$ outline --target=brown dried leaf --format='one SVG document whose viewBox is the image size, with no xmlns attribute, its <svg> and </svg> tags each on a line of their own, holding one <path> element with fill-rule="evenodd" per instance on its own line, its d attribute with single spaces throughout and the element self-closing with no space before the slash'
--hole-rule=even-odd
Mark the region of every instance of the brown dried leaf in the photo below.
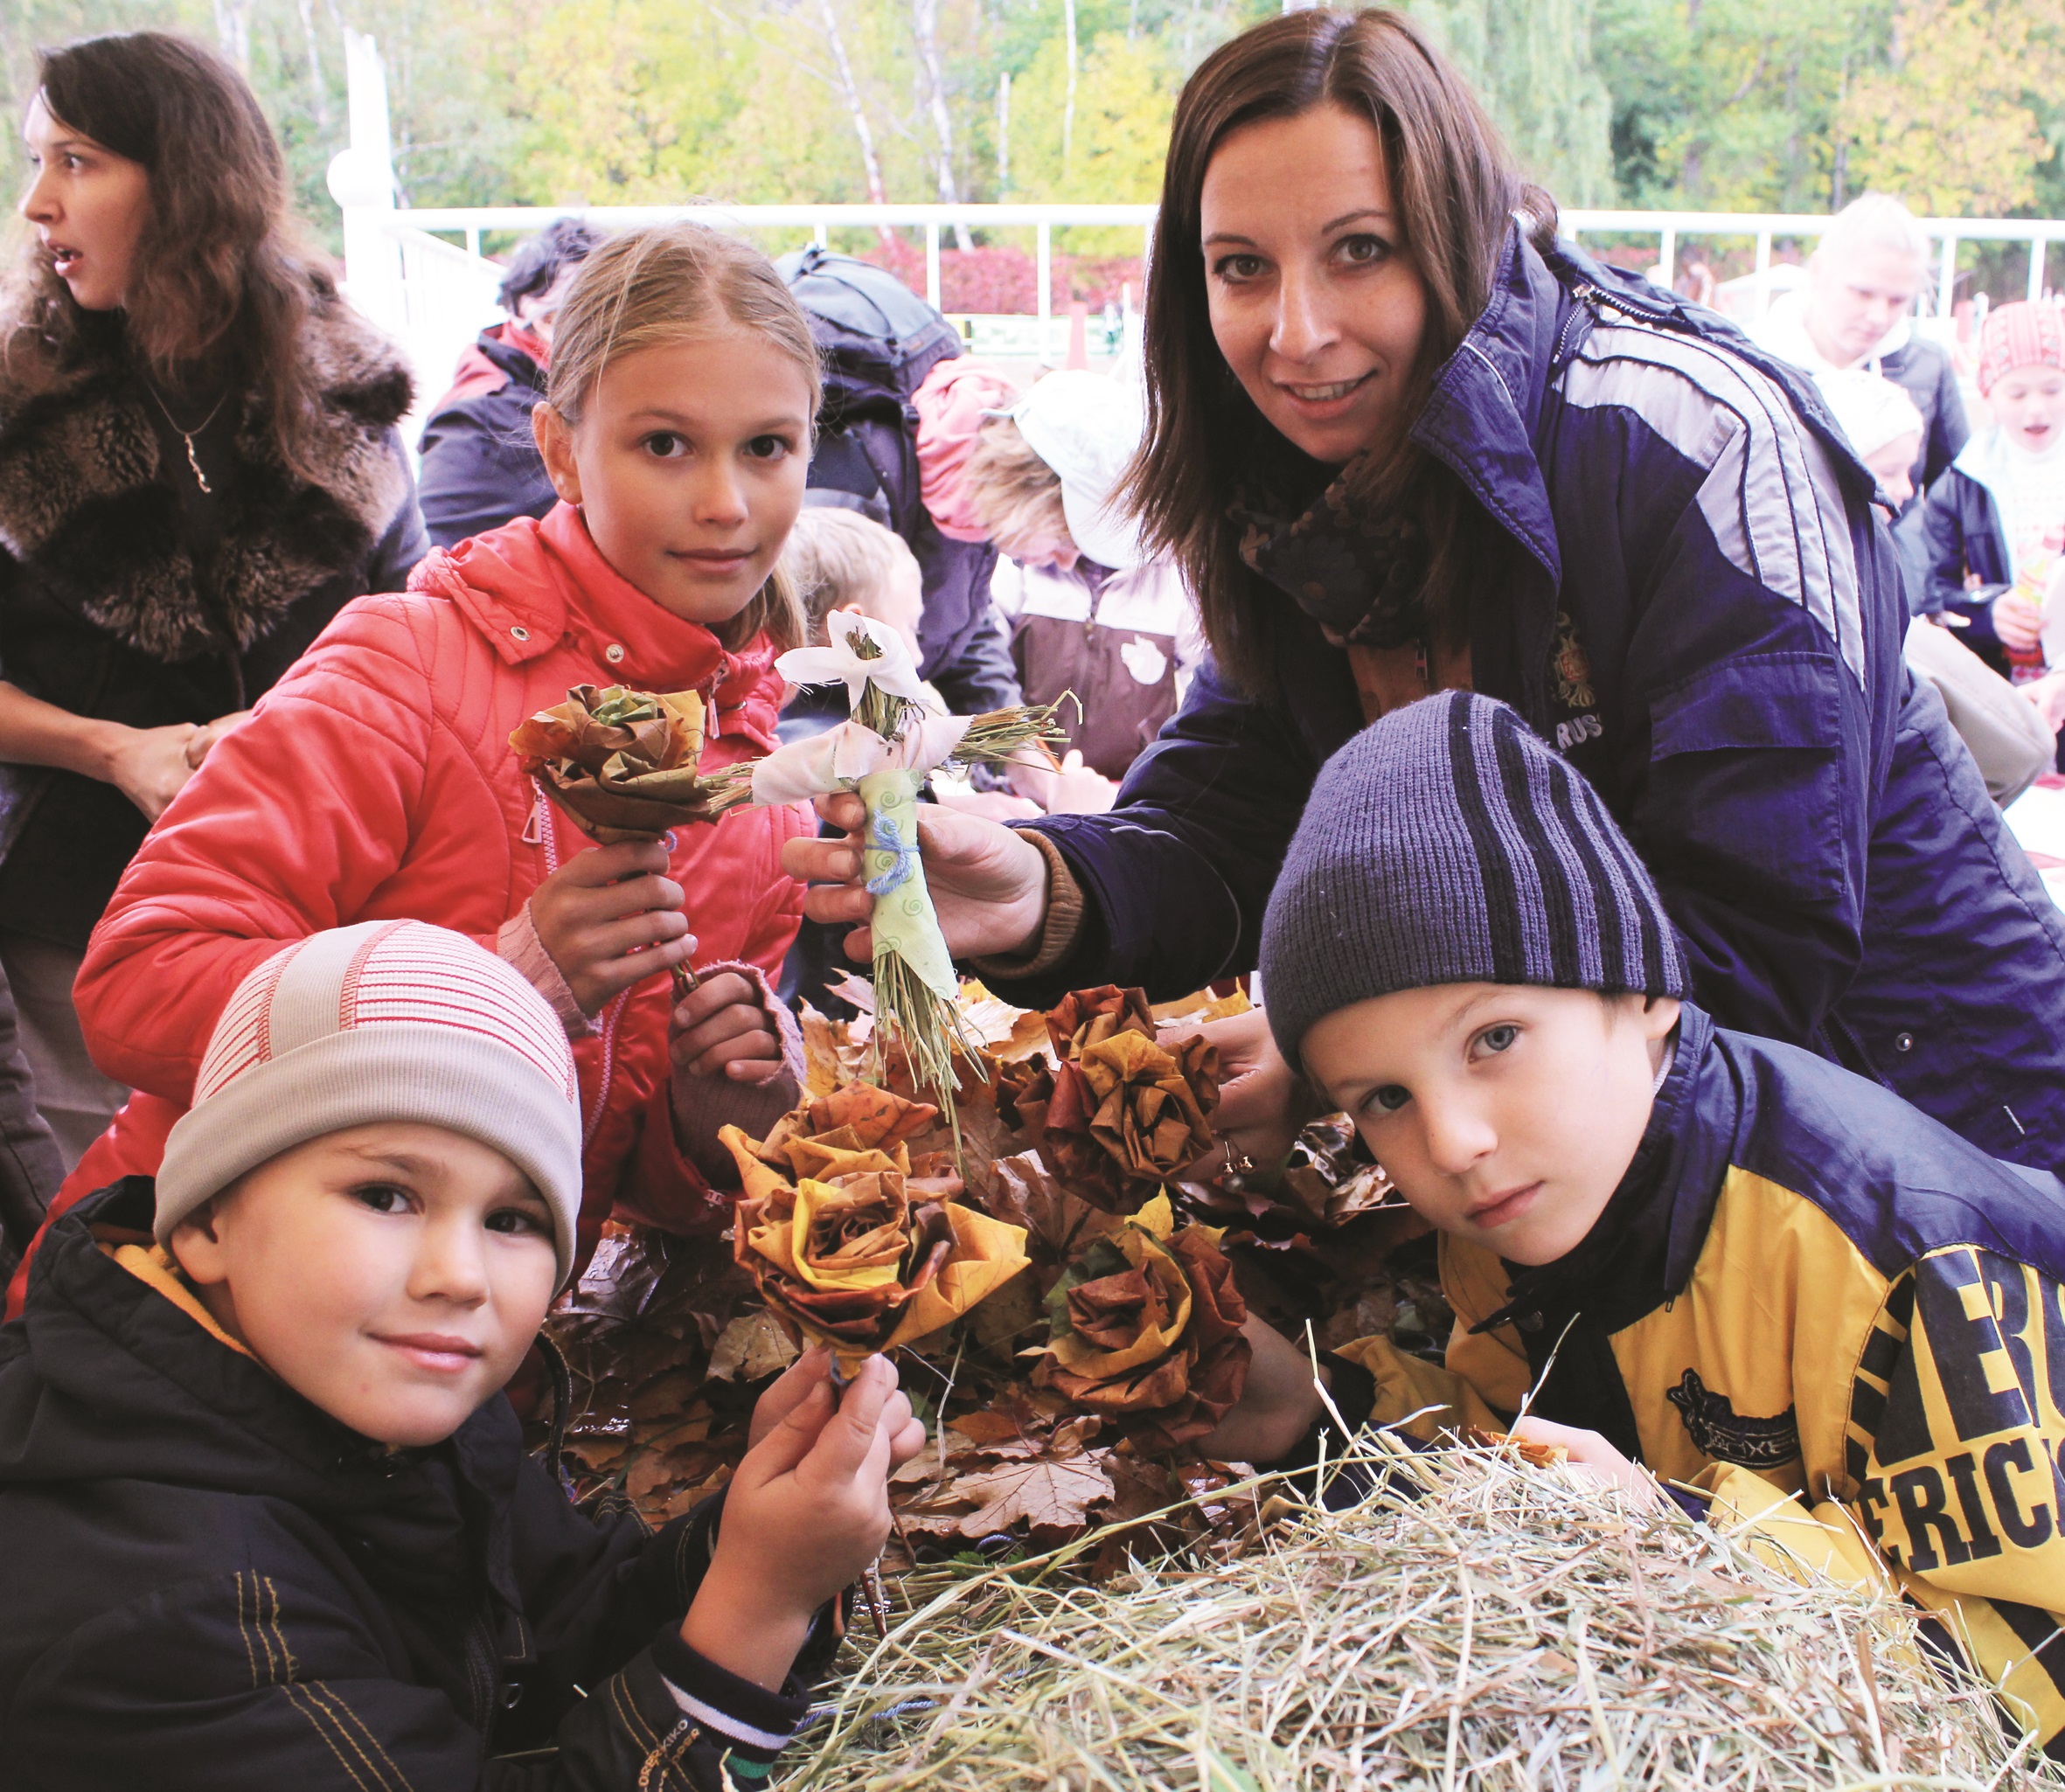
<svg viewBox="0 0 2065 1792">
<path fill-rule="evenodd" d="M 958 1536 L 973 1543 L 1023 1525 L 1032 1540 L 1045 1542 L 1075 1534 L 1090 1523 L 1093 1511 L 1115 1495 L 1116 1486 L 1103 1467 L 1107 1451 L 1088 1451 L 1062 1462 L 1046 1457 L 1006 1463 L 956 1478 L 951 1490 L 956 1504 L 970 1508 L 960 1516 L 940 1515 L 905 1519 L 906 1527 L 943 1537 Z"/>
<path fill-rule="evenodd" d="M 796 1360 L 801 1352 L 788 1330 L 773 1313 L 764 1309 L 740 1315 L 732 1320 L 717 1339 L 707 1371 L 708 1379 L 726 1381 L 739 1379 L 750 1382 L 777 1372 Z"/>
</svg>

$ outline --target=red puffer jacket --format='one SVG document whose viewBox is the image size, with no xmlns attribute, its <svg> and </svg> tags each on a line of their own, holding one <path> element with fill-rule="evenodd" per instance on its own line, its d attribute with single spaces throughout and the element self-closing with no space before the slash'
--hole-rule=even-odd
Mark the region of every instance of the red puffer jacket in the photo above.
<svg viewBox="0 0 2065 1792">
<path fill-rule="evenodd" d="M 715 719 L 703 763 L 713 769 L 771 748 L 783 688 L 764 636 L 729 655 L 706 629 L 674 618 L 615 573 L 594 546 L 579 511 L 562 504 L 540 522 L 524 518 L 425 559 L 405 595 L 364 596 L 347 607 L 243 726 L 223 740 L 163 816 L 126 873 L 91 942 L 74 997 L 96 1062 L 140 1092 L 69 1179 L 53 1211 L 123 1173 L 155 1171 L 164 1133 L 188 1098 L 215 1022 L 239 981 L 286 941 L 370 918 L 414 917 L 470 934 L 490 948 L 554 865 L 588 843 L 521 776 L 507 738 L 520 720 L 583 682 L 714 692 Z M 729 1205 L 678 1150 L 668 1109 L 666 1038 L 671 985 L 657 975 L 617 998 L 574 1043 L 587 1122 L 583 1256 L 614 1203 L 677 1231 L 710 1230 L 727 1223 Z M 685 890 L 699 965 L 740 960 L 775 972 L 799 926 L 801 888 L 780 870 L 781 846 L 811 824 L 798 809 L 747 809 L 677 834 L 671 874 Z"/>
</svg>

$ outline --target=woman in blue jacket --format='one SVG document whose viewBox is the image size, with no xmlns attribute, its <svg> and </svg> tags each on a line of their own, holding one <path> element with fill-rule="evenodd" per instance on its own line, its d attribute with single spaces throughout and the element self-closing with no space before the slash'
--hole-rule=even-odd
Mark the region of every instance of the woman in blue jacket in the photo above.
<svg viewBox="0 0 2065 1792">
<path fill-rule="evenodd" d="M 1201 65 L 1177 108 L 1146 305 L 1151 433 L 1133 477 L 1148 536 L 1183 563 L 1213 647 L 1178 715 L 1135 765 L 1109 815 L 1051 817 L 1014 831 L 942 815 L 926 835 L 928 868 L 953 946 L 1024 997 L 1108 979 L 1169 997 L 1254 966 L 1263 907 L 1318 765 L 1365 722 L 1432 689 L 1466 684 L 1510 702 L 1596 787 L 1655 874 L 1693 966 L 1696 997 L 1727 1025 L 1803 1045 L 1884 1082 L 1992 1153 L 2049 1168 L 2065 1164 L 2065 925 L 1992 808 L 1932 688 L 1905 672 L 1901 577 L 1866 474 L 1808 385 L 1721 320 L 1556 240 L 1553 202 L 1523 184 L 1468 87 L 1398 14 L 1298 11 L 1255 27 Z M 824 840 L 789 848 L 799 876 L 851 879 L 858 854 Z M 851 886 L 812 893 L 813 914 L 861 922 L 868 899 Z M 1289 1076 L 1263 1066 L 1253 1086 L 1281 1091 Z M 1234 1096 L 1235 1129 L 1262 1104 Z"/>
</svg>

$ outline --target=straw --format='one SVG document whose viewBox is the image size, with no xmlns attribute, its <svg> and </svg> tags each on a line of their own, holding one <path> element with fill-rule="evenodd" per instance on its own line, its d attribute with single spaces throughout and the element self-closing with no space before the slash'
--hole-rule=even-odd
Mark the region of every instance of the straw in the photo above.
<svg viewBox="0 0 2065 1792">
<path fill-rule="evenodd" d="M 1797 1581 L 1678 1511 L 1644 1512 L 1568 1469 L 1527 1465 L 1510 1448 L 1461 1448 L 1416 1455 L 1378 1437 L 1357 1446 L 1353 1469 L 1379 1484 L 1359 1505 L 1337 1514 L 1292 1500 L 1250 1551 L 1227 1562 L 1154 1551 L 1139 1519 L 1019 1564 L 916 1569 L 891 1584 L 897 1617 L 886 1639 L 848 1663 L 845 1691 L 787 1759 L 779 1784 L 797 1792 L 887 1792 L 890 1788 L 1041 1792 L 1290 1792 L 1290 1789 L 1696 1789 L 1700 1792 L 2065 1787 L 1979 1684 L 1924 1664 L 1912 1613 L 1895 1600 L 1817 1579 Z M 1139 1552 L 1121 1578 L 1097 1587 L 1070 1577 L 1116 1535 Z"/>
</svg>

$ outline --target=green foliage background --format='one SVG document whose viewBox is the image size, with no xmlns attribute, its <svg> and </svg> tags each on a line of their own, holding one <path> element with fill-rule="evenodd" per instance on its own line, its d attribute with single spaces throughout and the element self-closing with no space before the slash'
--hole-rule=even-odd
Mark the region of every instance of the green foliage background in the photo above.
<svg viewBox="0 0 2065 1792">
<path fill-rule="evenodd" d="M 1209 49 L 1276 7 L 1269 0 L 0 0 L 0 102 L 17 119 L 32 87 L 35 47 L 91 31 L 154 25 L 183 29 L 240 53 L 285 142 L 310 231 L 335 241 L 323 170 L 345 136 L 342 30 L 372 32 L 388 67 L 398 177 L 407 203 L 462 205 L 866 199 L 870 183 L 855 114 L 867 130 L 887 198 L 1151 200 L 1157 192 L 1168 116 L 1183 79 Z M 1409 10 L 1466 69 L 1532 175 L 1568 203 L 1825 212 L 1874 183 L 1909 191 L 1917 209 L 2054 215 L 2065 209 L 2065 0 L 1411 0 Z M 852 75 L 850 92 L 838 73 L 833 31 Z"/>
</svg>

